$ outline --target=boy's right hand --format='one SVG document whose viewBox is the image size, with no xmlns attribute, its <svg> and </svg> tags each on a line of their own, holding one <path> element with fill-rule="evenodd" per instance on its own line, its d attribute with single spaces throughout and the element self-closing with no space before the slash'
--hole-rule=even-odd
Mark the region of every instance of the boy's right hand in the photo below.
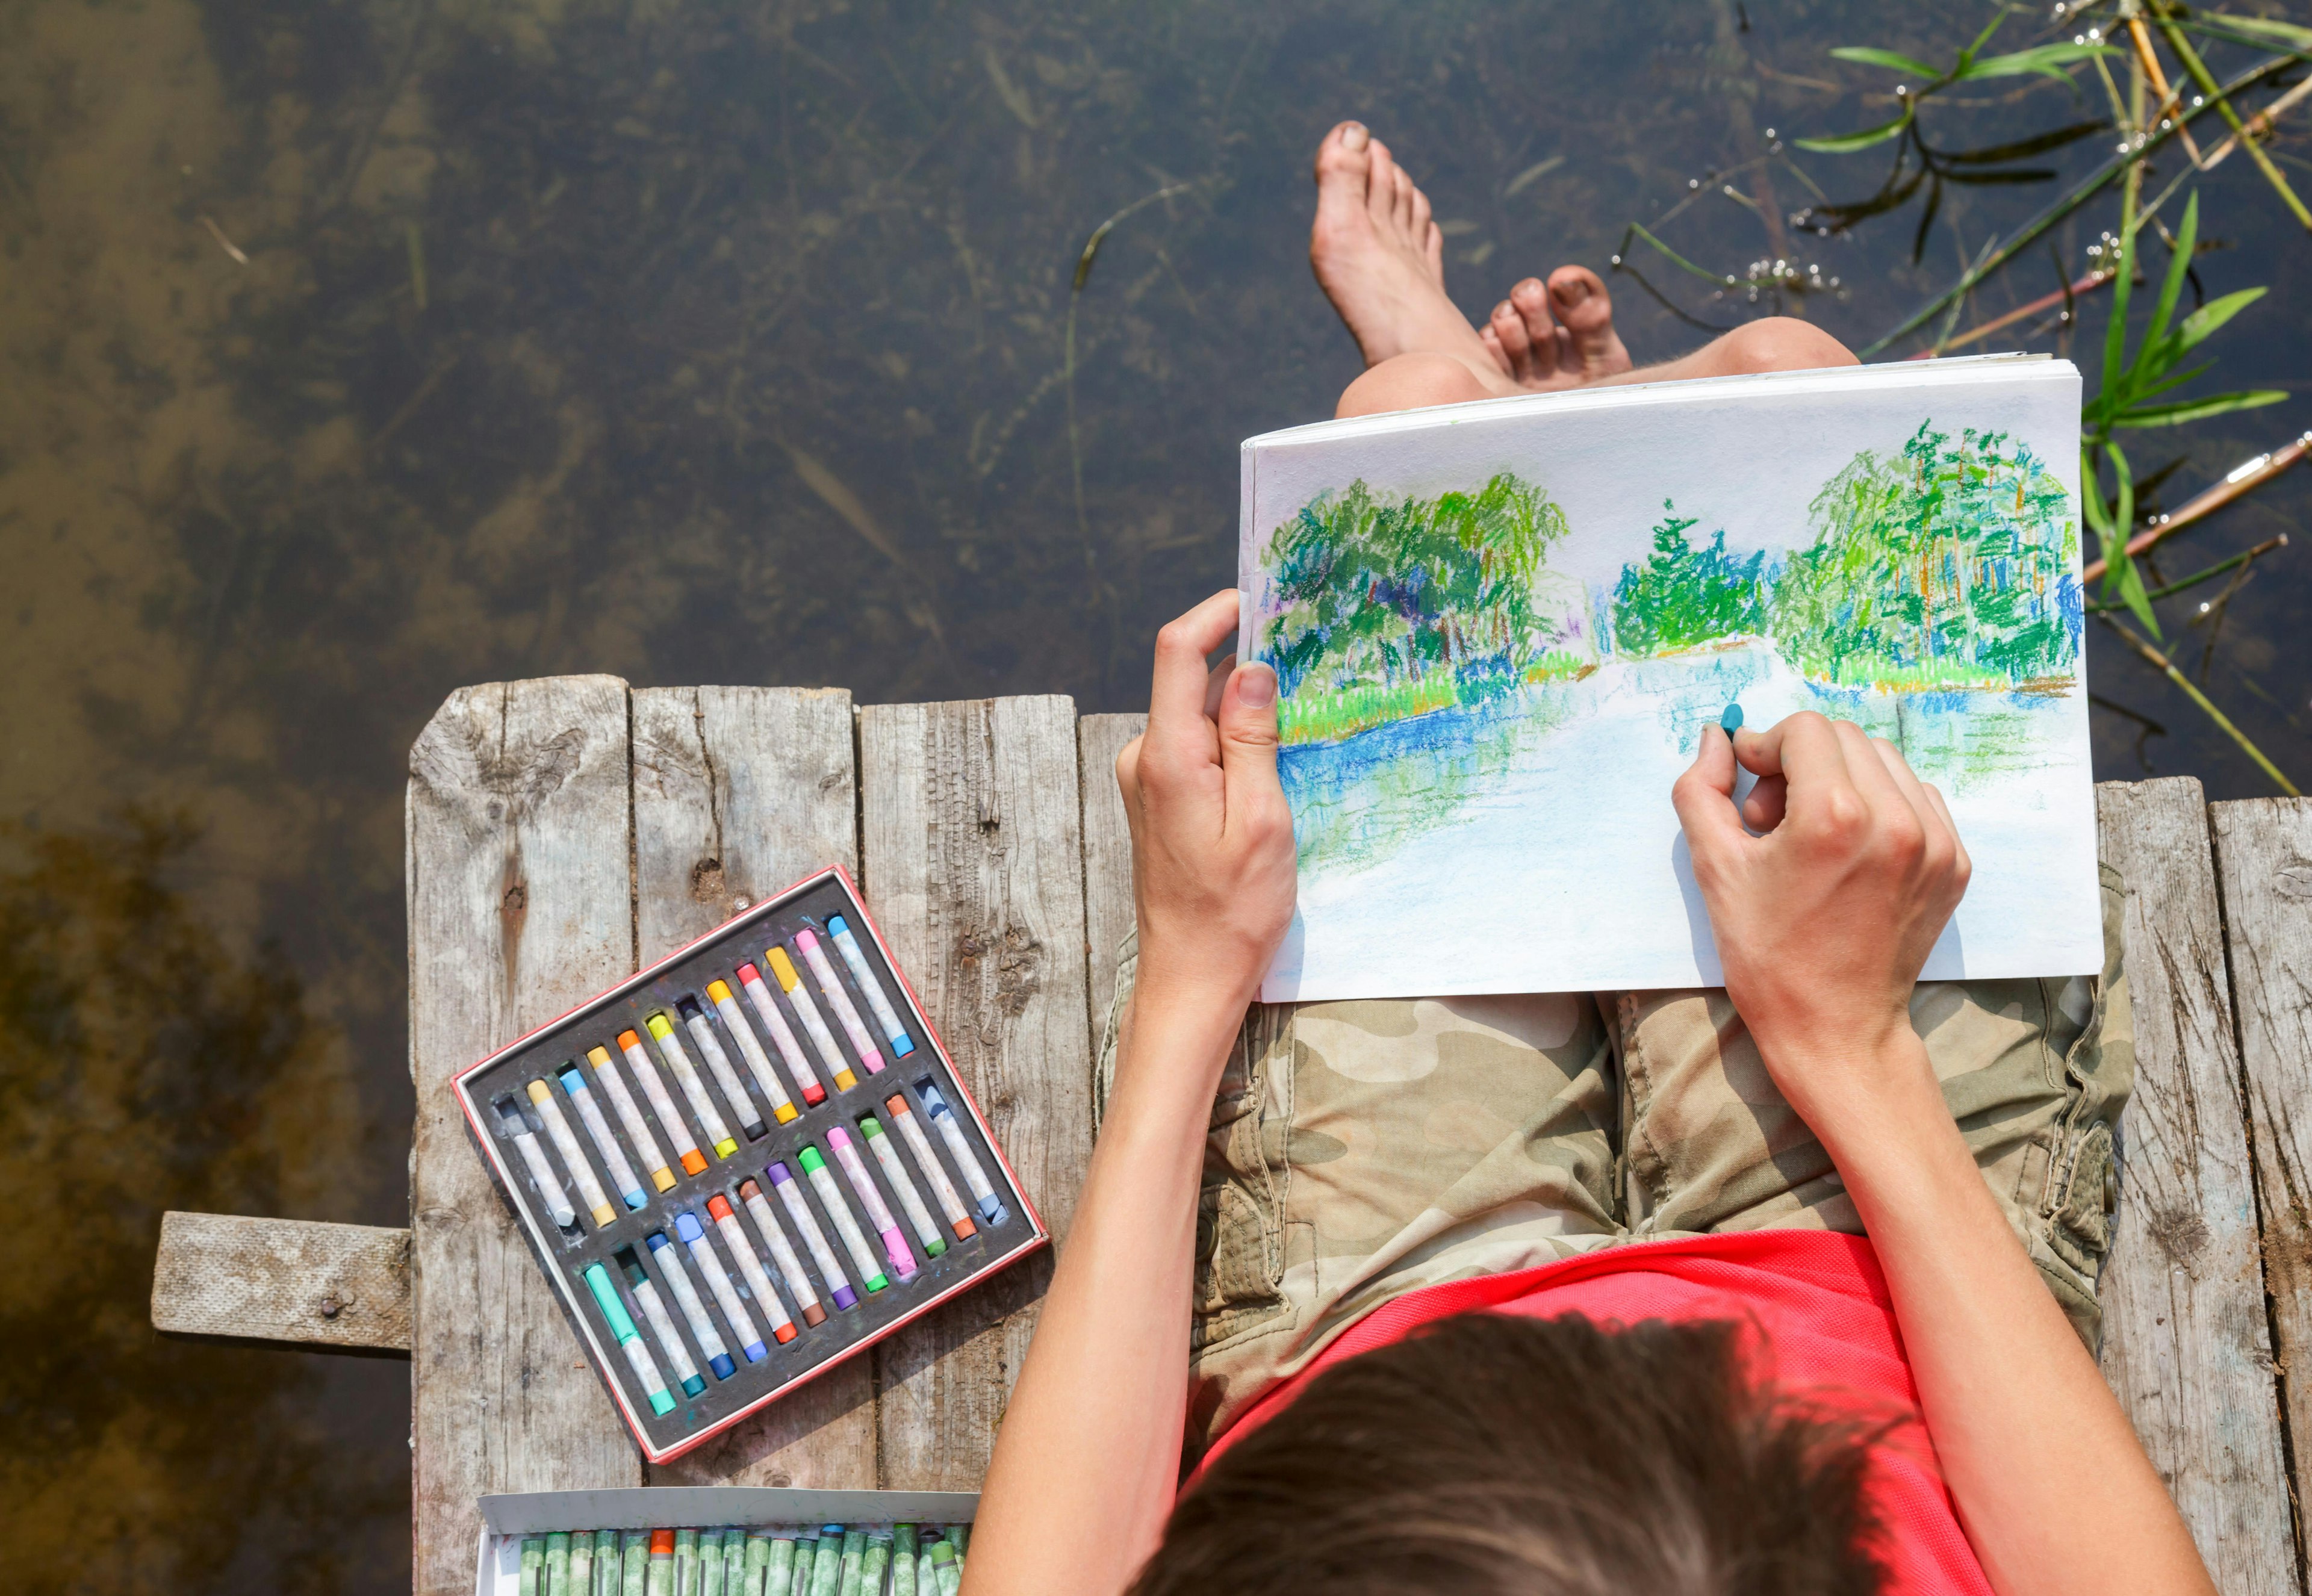
<svg viewBox="0 0 2312 1596">
<path fill-rule="evenodd" d="M 1826 1141 L 1861 1107 L 1892 1084 L 1888 1072 L 1915 1073 L 1925 1060 L 1909 1022 L 1908 1004 L 1923 961 L 1966 890 L 1971 865 L 1940 792 L 1918 779 L 1891 744 L 1815 713 L 1798 713 L 1763 732 L 1705 728 L 1699 755 L 1672 791 L 1712 927 L 1729 994 L 1782 1092 Z M 1737 761 L 1761 777 L 1743 811 L 1760 837 L 1747 833 L 1730 801 Z"/>
</svg>

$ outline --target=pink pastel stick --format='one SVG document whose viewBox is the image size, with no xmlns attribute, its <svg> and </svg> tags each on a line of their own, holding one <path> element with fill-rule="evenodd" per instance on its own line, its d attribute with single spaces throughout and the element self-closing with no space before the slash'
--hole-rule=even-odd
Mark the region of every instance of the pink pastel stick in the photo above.
<svg viewBox="0 0 2312 1596">
<path fill-rule="evenodd" d="M 846 1178 L 880 1237 L 895 1276 L 903 1280 L 913 1277 L 917 1267 L 911 1250 L 868 1172 L 860 1152 L 845 1128 L 833 1127 L 826 1134 Z"/>
</svg>

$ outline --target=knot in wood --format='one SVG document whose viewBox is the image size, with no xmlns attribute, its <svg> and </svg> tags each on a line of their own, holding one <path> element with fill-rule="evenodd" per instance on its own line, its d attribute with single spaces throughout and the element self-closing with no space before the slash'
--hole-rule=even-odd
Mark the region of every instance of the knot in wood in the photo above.
<svg viewBox="0 0 2312 1596">
<path fill-rule="evenodd" d="M 719 858 L 706 857 L 694 862 L 689 873 L 689 891 L 693 901 L 704 905 L 719 905 L 725 898 L 728 891 L 724 869 Z"/>
</svg>

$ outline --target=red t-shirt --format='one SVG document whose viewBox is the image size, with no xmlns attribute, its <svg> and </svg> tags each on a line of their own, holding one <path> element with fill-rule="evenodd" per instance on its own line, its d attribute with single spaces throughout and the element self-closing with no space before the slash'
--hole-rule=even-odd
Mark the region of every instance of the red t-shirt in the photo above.
<svg viewBox="0 0 2312 1596">
<path fill-rule="evenodd" d="M 1614 1247 L 1525 1271 L 1447 1283 L 1410 1293 L 1373 1311 L 1335 1341 L 1304 1372 L 1270 1391 L 1216 1443 L 1202 1466 L 1284 1407 L 1310 1378 L 1346 1358 L 1396 1342 L 1420 1325 L 1457 1313 L 1481 1310 L 1547 1319 L 1579 1314 L 1600 1324 L 1730 1320 L 1756 1325 L 1759 1377 L 1821 1404 L 1880 1416 L 1911 1416 L 1875 1449 L 1870 1494 L 1886 1536 L 1875 1549 L 1892 1576 L 1887 1590 L 1907 1596 L 1989 1595 L 1990 1586 L 1961 1528 L 1918 1415 L 1918 1397 L 1883 1275 L 1868 1239 L 1815 1231 L 1763 1230 Z"/>
</svg>

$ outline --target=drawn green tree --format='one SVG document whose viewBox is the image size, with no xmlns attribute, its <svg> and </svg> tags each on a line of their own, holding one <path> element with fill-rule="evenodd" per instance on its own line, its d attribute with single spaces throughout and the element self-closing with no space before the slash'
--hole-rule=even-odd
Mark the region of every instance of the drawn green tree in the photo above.
<svg viewBox="0 0 2312 1596">
<path fill-rule="evenodd" d="M 1687 537 L 1697 519 L 1677 516 L 1673 502 L 1664 500 L 1665 518 L 1652 529 L 1653 550 L 1646 561 L 1625 567 L 1614 590 L 1610 612 L 1612 646 L 1616 653 L 1642 655 L 1668 653 L 1728 637 L 1761 633 L 1765 628 L 1766 586 L 1763 550 L 1740 558 L 1727 551 L 1723 528 L 1699 547 Z"/>
<path fill-rule="evenodd" d="M 1278 670 L 1283 692 L 1290 697 L 1303 682 L 1332 691 L 1363 686 L 1391 687 L 1445 670 L 1463 682 L 1515 675 L 1561 635 L 1536 601 L 1552 588 L 1546 571 L 1547 549 L 1569 531 L 1563 512 L 1539 487 L 1502 472 L 1476 493 L 1449 492 L 1431 500 L 1376 495 L 1361 480 L 1318 496 L 1273 533 L 1266 561 L 1273 577 L 1262 626 L 1263 655 Z"/>
<path fill-rule="evenodd" d="M 1864 450 L 1829 481 L 1808 507 L 1812 545 L 1791 556 L 1775 584 L 1770 627 L 1779 651 L 1792 666 L 1817 679 L 1854 685 L 2014 686 L 2069 674 L 2076 660 L 2082 618 L 2080 587 L 2071 571 L 2077 539 L 2071 495 L 2031 452 L 2002 433 L 1961 432 L 1957 446 L 1928 422 L 1891 458 Z"/>
</svg>

